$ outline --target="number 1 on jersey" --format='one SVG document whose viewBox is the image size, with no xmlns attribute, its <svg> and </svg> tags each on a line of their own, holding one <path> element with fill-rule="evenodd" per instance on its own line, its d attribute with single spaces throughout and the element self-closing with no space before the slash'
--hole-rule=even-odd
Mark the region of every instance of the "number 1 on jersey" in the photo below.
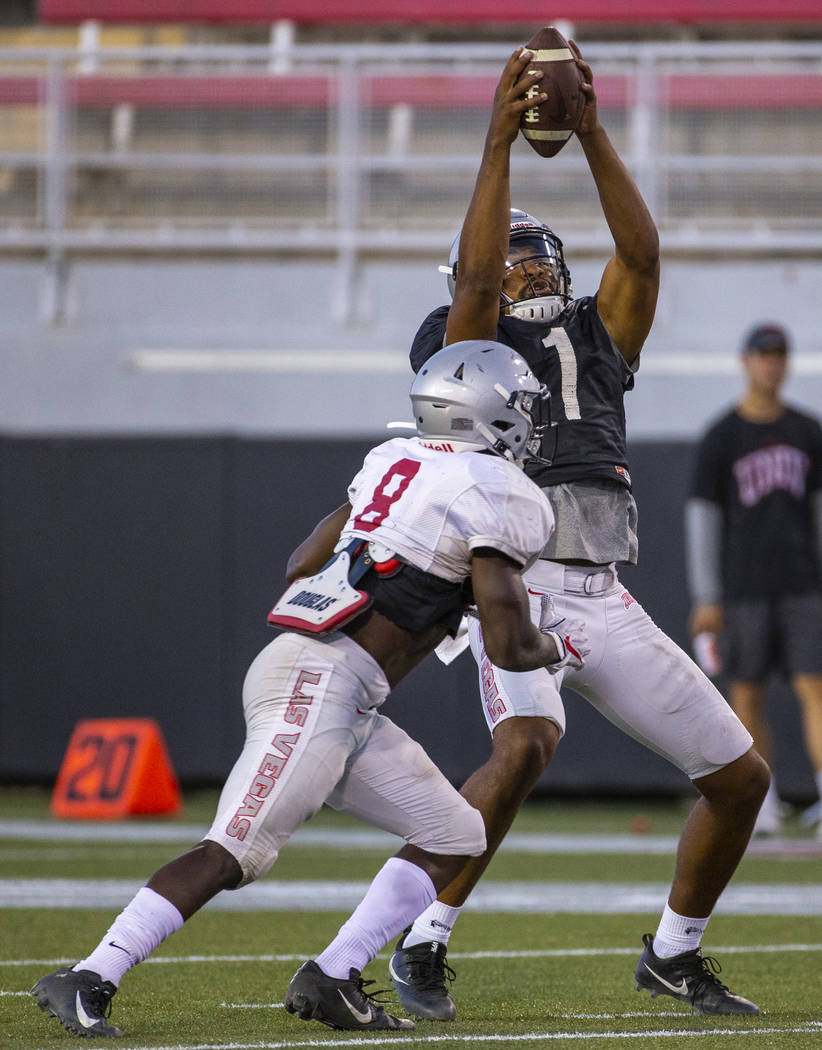
<svg viewBox="0 0 822 1050">
<path fill-rule="evenodd" d="M 570 340 L 564 328 L 558 327 L 551 330 L 549 334 L 541 341 L 547 350 L 552 347 L 556 350 L 560 369 L 561 384 L 560 397 L 567 421 L 577 421 L 581 419 L 580 409 L 577 394 L 577 385 L 578 373 L 576 356 Z"/>
</svg>

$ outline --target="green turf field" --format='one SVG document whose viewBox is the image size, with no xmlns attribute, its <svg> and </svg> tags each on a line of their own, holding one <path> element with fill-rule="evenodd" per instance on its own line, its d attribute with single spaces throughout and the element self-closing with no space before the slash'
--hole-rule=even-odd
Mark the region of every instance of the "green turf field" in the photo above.
<svg viewBox="0 0 822 1050">
<path fill-rule="evenodd" d="M 348 913 L 323 910 L 322 887 L 333 881 L 368 881 L 391 849 L 293 843 L 264 882 L 317 884 L 317 910 L 263 911 L 203 910 L 149 960 L 127 975 L 114 1002 L 112 1020 L 126 1032 L 122 1040 L 97 1042 L 121 1047 L 187 1050 L 404 1044 L 478 1050 L 494 1047 L 665 1048 L 693 1047 L 702 1050 L 750 1048 L 822 1048 L 822 907 L 791 915 L 757 914 L 715 914 L 705 939 L 706 953 L 720 957 L 723 981 L 762 1006 L 760 1018 L 734 1019 L 697 1017 L 672 999 L 653 999 L 634 990 L 632 976 L 643 933 L 654 928 L 659 910 L 655 905 L 639 914 L 607 912 L 640 884 L 665 884 L 674 866 L 671 851 L 650 849 L 656 838 L 678 833 L 687 805 L 554 803 L 528 805 L 512 831 L 523 836 L 546 833 L 624 836 L 625 853 L 587 838 L 585 849 L 501 851 L 483 881 L 505 891 L 504 883 L 585 885 L 600 914 L 465 911 L 451 941 L 449 959 L 458 975 L 452 990 L 459 1010 L 455 1024 L 419 1023 L 415 1032 L 401 1035 L 334 1032 L 318 1024 L 299 1022 L 280 1007 L 289 979 L 301 961 L 321 951 Z M 88 907 L 0 907 L 0 1050 L 37 1050 L 78 1044 L 26 994 L 35 979 L 63 962 L 72 962 L 95 946 L 117 909 L 94 909 L 94 891 L 88 891 Z M 191 842 L 145 841 L 85 842 L 58 836 L 32 837 L 10 831 L 0 832 L 0 886 L 6 894 L 32 887 L 40 880 L 127 880 L 139 883 Z M 822 898 L 822 851 L 794 820 L 784 847 L 746 857 L 733 883 L 774 901 L 773 910 L 782 910 L 793 889 Z M 34 828 L 47 818 L 47 794 L 29 790 L 0 792 L 0 820 L 26 821 Z M 175 821 L 184 828 L 207 825 L 214 807 L 214 793 L 188 797 L 185 812 Z M 319 832 L 362 828 L 351 820 L 324 810 L 309 826 Z M 365 971 L 378 987 L 388 987 L 385 954 Z M 85 904 L 82 881 L 69 884 Z"/>
</svg>

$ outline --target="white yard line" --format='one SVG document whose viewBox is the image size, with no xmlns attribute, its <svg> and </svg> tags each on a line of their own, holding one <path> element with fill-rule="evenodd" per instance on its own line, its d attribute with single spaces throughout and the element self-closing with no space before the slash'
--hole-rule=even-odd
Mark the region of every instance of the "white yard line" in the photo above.
<svg viewBox="0 0 822 1050">
<path fill-rule="evenodd" d="M 384 1037 L 374 1036 L 342 1038 L 323 1038 L 281 1041 L 181 1044 L 170 1044 L 162 1046 L 127 1046 L 122 1050 L 282 1050 L 300 1047 L 340 1047 L 373 1046 L 386 1044 L 397 1045 L 496 1043 L 525 1043 L 561 1041 L 582 1044 L 593 1040 L 660 1039 L 676 1039 L 727 1036 L 733 1039 L 748 1037 L 755 1039 L 759 1037 L 783 1034 L 801 1034 L 818 1038 L 822 1038 L 822 1023 L 811 1022 L 807 1025 L 781 1028 L 777 1027 L 683 1030 L 661 1028 L 644 1031 L 575 1031 L 512 1033 L 494 1033 L 482 1035 L 464 1035 L 450 1034 L 399 1036 L 395 1034 Z"/>
<path fill-rule="evenodd" d="M 544 914 L 548 913 L 601 914 L 656 914 L 663 908 L 669 889 L 669 883 L 549 882 L 487 882 L 478 884 L 465 906 L 465 911 Z M 281 881 L 271 878 L 246 886 L 241 891 L 221 893 L 205 906 L 210 910 L 351 911 L 360 902 L 370 884 L 365 881 Z M 84 908 L 119 909 L 125 906 L 142 885 L 142 881 L 126 879 L 0 879 L 0 908 Z M 732 883 L 724 892 L 714 913 L 730 915 L 822 915 L 822 884 Z"/>
<path fill-rule="evenodd" d="M 631 1018 L 673 1018 L 694 1017 L 684 1008 L 678 1011 L 633 1011 L 601 1013 L 570 1012 L 552 1015 L 564 1020 L 623 1020 Z M 261 1003 L 250 1002 L 246 1003 L 233 1003 L 223 1002 L 218 1005 L 224 1009 L 239 1010 L 281 1009 L 285 1007 L 285 1002 Z M 30 994 L 28 993 L 0 993 L 1 994 Z"/>
<path fill-rule="evenodd" d="M 284 1008 L 284 1002 L 268 1003 L 231 1003 L 223 1002 L 219 1004 L 221 1008 L 232 1009 L 273 1009 Z"/>
<path fill-rule="evenodd" d="M 453 960 L 520 959 L 627 956 L 637 956 L 641 949 L 635 945 L 630 947 L 509 950 L 466 952 L 448 952 L 448 958 Z M 197 954 L 178 956 L 150 956 L 141 965 L 275 963 L 285 962 L 292 963 L 306 961 L 306 953 L 296 954 L 283 954 L 203 955 Z M 822 943 L 792 944 L 779 944 L 731 946 L 720 946 L 710 945 L 710 954 L 814 953 L 822 952 Z M 72 957 L 47 958 L 0 959 L 0 967 L 55 967 L 75 962 Z M 387 959 L 391 953 L 385 952 L 378 954 L 377 959 Z"/>
<path fill-rule="evenodd" d="M 156 821 L 130 821 L 95 824 L 86 822 L 75 823 L 47 820 L 0 819 L 0 839 L 19 841 L 115 843 L 177 842 L 186 843 L 199 841 L 209 829 L 207 825 L 181 824 Z M 676 835 L 592 833 L 537 833 L 511 832 L 499 847 L 500 851 L 542 854 L 563 853 L 587 854 L 594 853 L 621 853 L 651 855 L 670 855 L 675 852 L 678 840 Z M 291 845 L 312 848 L 348 848 L 354 850 L 372 849 L 391 851 L 403 843 L 400 838 L 374 828 L 299 828 L 290 841 Z M 747 852 L 751 855 L 810 855 L 822 857 L 822 841 L 812 838 L 753 840 Z"/>
</svg>

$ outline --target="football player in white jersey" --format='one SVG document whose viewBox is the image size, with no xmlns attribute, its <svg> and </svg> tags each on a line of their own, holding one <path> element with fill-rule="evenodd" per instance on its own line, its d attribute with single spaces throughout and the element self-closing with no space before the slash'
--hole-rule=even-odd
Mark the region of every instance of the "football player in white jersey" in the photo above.
<svg viewBox="0 0 822 1050">
<path fill-rule="evenodd" d="M 653 322 L 659 279 L 658 231 L 641 196 L 598 119 L 592 72 L 571 44 L 584 79 L 585 107 L 576 135 L 587 160 L 615 246 L 595 295 L 574 299 L 560 239 L 536 218 L 510 208 L 509 154 L 524 108 L 534 105 L 542 74 L 528 72 L 531 53 L 521 48 L 511 56 L 498 85 L 479 173 L 449 272 L 452 304 L 434 311 L 422 324 L 410 353 L 414 369 L 432 364 L 445 345 L 467 338 L 493 338 L 516 349 L 551 391 L 553 430 L 542 459 L 525 467 L 551 501 L 558 525 L 542 556 L 524 576 L 538 616 L 548 595 L 561 615 L 584 620 L 592 651 L 584 667 L 553 676 L 541 671 L 516 676 L 497 668 L 475 624 L 471 632 L 486 718 L 493 737 L 492 757 L 463 784 L 464 796 L 485 815 L 488 851 L 470 863 L 400 940 L 390 962 L 391 978 L 403 1006 L 415 1016 L 452 1021 L 457 1011 L 446 986 L 446 945 L 460 909 L 555 750 L 565 724 L 560 684 L 577 691 L 607 718 L 683 770 L 701 794 L 680 840 L 674 881 L 655 936 L 648 932 L 635 971 L 636 988 L 671 996 L 706 1014 L 757 1014 L 758 1007 L 721 984 L 699 947 L 713 907 L 744 853 L 769 780 L 769 768 L 753 748 L 750 735 L 706 676 L 655 624 L 619 581 L 615 565 L 636 561 L 636 508 L 629 486 L 623 396 L 633 385 L 641 349 Z"/>
<path fill-rule="evenodd" d="M 295 973 L 285 1001 L 288 1011 L 342 1029 L 410 1029 L 414 1022 L 390 1015 L 363 990 L 362 969 L 486 844 L 483 817 L 448 782 L 417 743 L 378 711 L 389 691 L 405 674 L 458 627 L 467 606 L 474 608 L 495 663 L 513 672 L 581 665 L 587 650 L 583 624 L 557 621 L 547 609 L 541 628 L 533 625 L 521 573 L 535 561 L 554 528 L 549 501 L 520 468 L 539 446 L 541 428 L 535 421 L 546 392 L 517 353 L 492 341 L 455 344 L 420 372 L 410 391 L 419 436 L 389 441 L 371 451 L 348 489 L 349 501 L 325 518 L 288 561 L 289 586 L 268 617 L 273 625 L 286 628 L 253 661 L 242 688 L 247 741 L 223 789 L 212 828 L 198 845 L 158 870 L 114 921 L 97 947 L 82 961 L 41 978 L 32 990 L 40 1008 L 57 1017 L 68 1031 L 84 1038 L 122 1035 L 106 1018 L 121 978 L 217 893 L 242 887 L 268 872 L 291 833 L 326 802 L 405 839 L 407 844 L 378 872 L 364 900 L 326 950 Z"/>
</svg>

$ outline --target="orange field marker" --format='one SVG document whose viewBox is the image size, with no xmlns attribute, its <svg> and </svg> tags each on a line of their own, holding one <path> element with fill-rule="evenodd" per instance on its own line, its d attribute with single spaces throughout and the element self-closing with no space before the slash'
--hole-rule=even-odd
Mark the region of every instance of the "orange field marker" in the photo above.
<svg viewBox="0 0 822 1050">
<path fill-rule="evenodd" d="M 181 792 L 169 758 L 159 725 L 153 719 L 90 719 L 78 722 L 72 734 L 60 769 L 51 802 L 51 811 L 57 817 L 84 819 L 114 819 L 137 814 L 177 813 L 181 806 Z"/>
</svg>

